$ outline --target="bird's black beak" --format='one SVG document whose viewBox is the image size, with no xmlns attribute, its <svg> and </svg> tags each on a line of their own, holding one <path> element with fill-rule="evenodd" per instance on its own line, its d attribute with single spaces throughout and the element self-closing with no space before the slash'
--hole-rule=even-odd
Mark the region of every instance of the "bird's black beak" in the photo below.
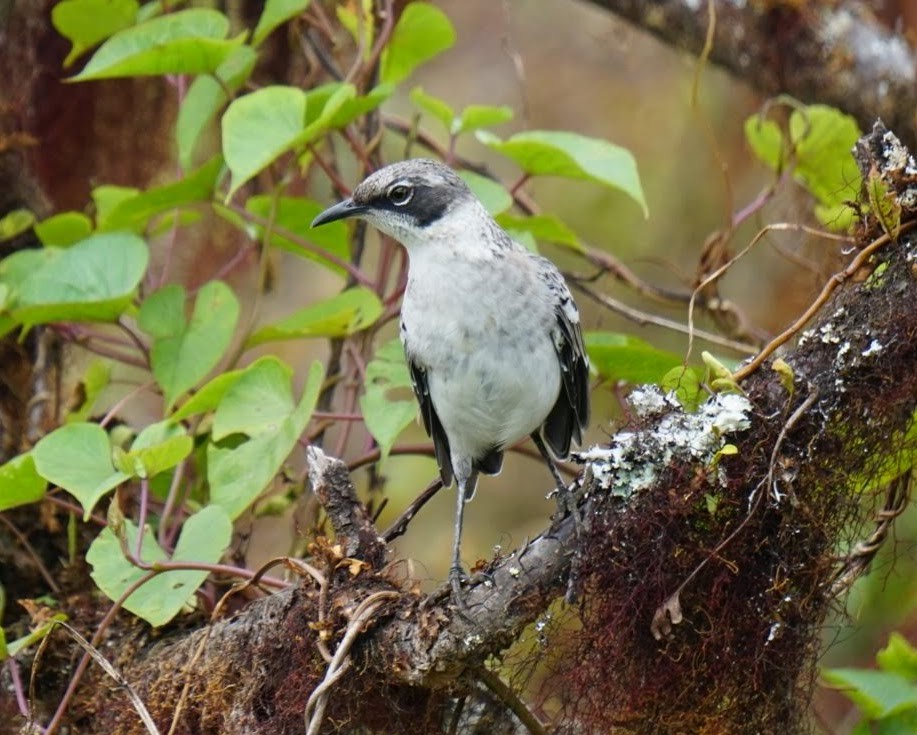
<svg viewBox="0 0 917 735">
<path fill-rule="evenodd" d="M 314 228 L 335 221 L 359 215 L 367 211 L 367 207 L 355 203 L 352 198 L 349 198 L 327 209 L 316 217 L 310 225 Z"/>
</svg>

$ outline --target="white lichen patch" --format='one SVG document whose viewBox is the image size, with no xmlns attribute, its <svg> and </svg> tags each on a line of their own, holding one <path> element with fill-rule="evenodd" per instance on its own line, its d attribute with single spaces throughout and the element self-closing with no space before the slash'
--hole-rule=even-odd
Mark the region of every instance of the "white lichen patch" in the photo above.
<svg viewBox="0 0 917 735">
<path fill-rule="evenodd" d="M 827 322 L 820 327 L 818 331 L 822 343 L 827 344 L 839 344 L 842 340 L 835 330 L 835 325 L 831 322 Z"/>
<path fill-rule="evenodd" d="M 673 390 L 665 395 L 656 385 L 647 385 L 640 388 L 634 389 L 628 396 L 628 403 L 638 417 L 642 418 L 680 407 L 680 404 Z"/>
<path fill-rule="evenodd" d="M 845 362 L 845 358 L 852 348 L 849 341 L 845 341 L 839 348 L 836 354 L 835 358 L 835 362 L 838 366 L 842 366 Z"/>
<path fill-rule="evenodd" d="M 910 176 L 917 175 L 917 163 L 914 158 L 895 135 L 891 131 L 887 131 L 883 136 L 883 141 L 884 147 L 882 152 L 888 169 L 898 171 L 904 169 L 905 173 Z"/>
<path fill-rule="evenodd" d="M 860 353 L 864 357 L 869 357 L 873 355 L 881 353 L 884 348 L 882 344 L 876 339 L 872 339 L 871 343 Z"/>
<path fill-rule="evenodd" d="M 637 432 L 622 432 L 614 436 L 609 447 L 594 447 L 576 455 L 578 460 L 588 464 L 596 483 L 616 496 L 629 497 L 632 493 L 649 488 L 656 482 L 659 473 L 676 459 L 695 462 L 711 463 L 726 443 L 727 436 L 746 430 L 750 425 L 751 404 L 744 396 L 733 394 L 719 394 L 705 402 L 696 413 L 686 413 L 679 407 L 663 418 L 655 428 Z"/>
</svg>

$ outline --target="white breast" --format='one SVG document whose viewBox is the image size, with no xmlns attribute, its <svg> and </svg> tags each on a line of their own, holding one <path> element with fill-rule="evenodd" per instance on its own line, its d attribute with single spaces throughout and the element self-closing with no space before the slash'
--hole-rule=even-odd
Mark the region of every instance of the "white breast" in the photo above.
<svg viewBox="0 0 917 735">
<path fill-rule="evenodd" d="M 410 275 L 402 311 L 405 349 L 411 358 L 425 367 L 433 405 L 448 437 L 453 458 L 477 458 L 493 448 L 507 446 L 530 434 L 543 423 L 559 395 L 561 376 L 552 336 L 555 323 L 553 298 L 525 251 L 504 251 L 499 255 L 474 253 L 472 259 L 456 248 L 426 248 L 411 251 Z"/>
</svg>

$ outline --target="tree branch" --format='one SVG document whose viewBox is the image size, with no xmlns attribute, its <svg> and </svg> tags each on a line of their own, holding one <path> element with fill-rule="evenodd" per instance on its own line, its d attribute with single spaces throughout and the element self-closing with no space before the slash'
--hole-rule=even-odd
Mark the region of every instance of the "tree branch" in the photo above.
<svg viewBox="0 0 917 735">
<path fill-rule="evenodd" d="M 713 0 L 716 22 L 711 59 L 768 96 L 784 92 L 807 102 L 819 102 L 842 109 L 856 118 L 864 131 L 879 117 L 913 149 L 917 142 L 917 123 L 912 112 L 917 106 L 917 54 L 903 36 L 883 26 L 864 3 L 851 0 L 829 3 L 801 3 L 735 2 L 728 0 Z M 594 4 L 621 16 L 673 46 L 700 54 L 710 21 L 707 2 L 691 0 L 589 0 Z"/>
</svg>

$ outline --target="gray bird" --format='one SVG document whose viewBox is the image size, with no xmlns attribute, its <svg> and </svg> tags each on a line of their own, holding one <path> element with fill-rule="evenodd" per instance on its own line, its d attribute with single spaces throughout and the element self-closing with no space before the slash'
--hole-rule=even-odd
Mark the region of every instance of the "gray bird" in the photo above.
<svg viewBox="0 0 917 735">
<path fill-rule="evenodd" d="M 448 167 L 432 160 L 413 159 L 383 167 L 358 184 L 351 197 L 327 209 L 312 222 L 313 227 L 345 218 L 359 217 L 401 243 L 409 254 L 409 274 L 402 305 L 400 335 L 426 431 L 431 436 L 443 484 L 449 487 L 454 477 L 458 485 L 452 564 L 450 576 L 455 602 L 462 607 L 460 545 L 464 505 L 473 495 L 479 473 L 496 474 L 501 470 L 505 448 L 530 435 L 549 467 L 561 493 L 565 488 L 545 443 L 557 458 L 567 458 L 572 442 L 579 444 L 588 420 L 588 366 L 577 308 L 560 272 L 549 260 L 529 252 L 498 225 L 460 177 Z"/>
</svg>

